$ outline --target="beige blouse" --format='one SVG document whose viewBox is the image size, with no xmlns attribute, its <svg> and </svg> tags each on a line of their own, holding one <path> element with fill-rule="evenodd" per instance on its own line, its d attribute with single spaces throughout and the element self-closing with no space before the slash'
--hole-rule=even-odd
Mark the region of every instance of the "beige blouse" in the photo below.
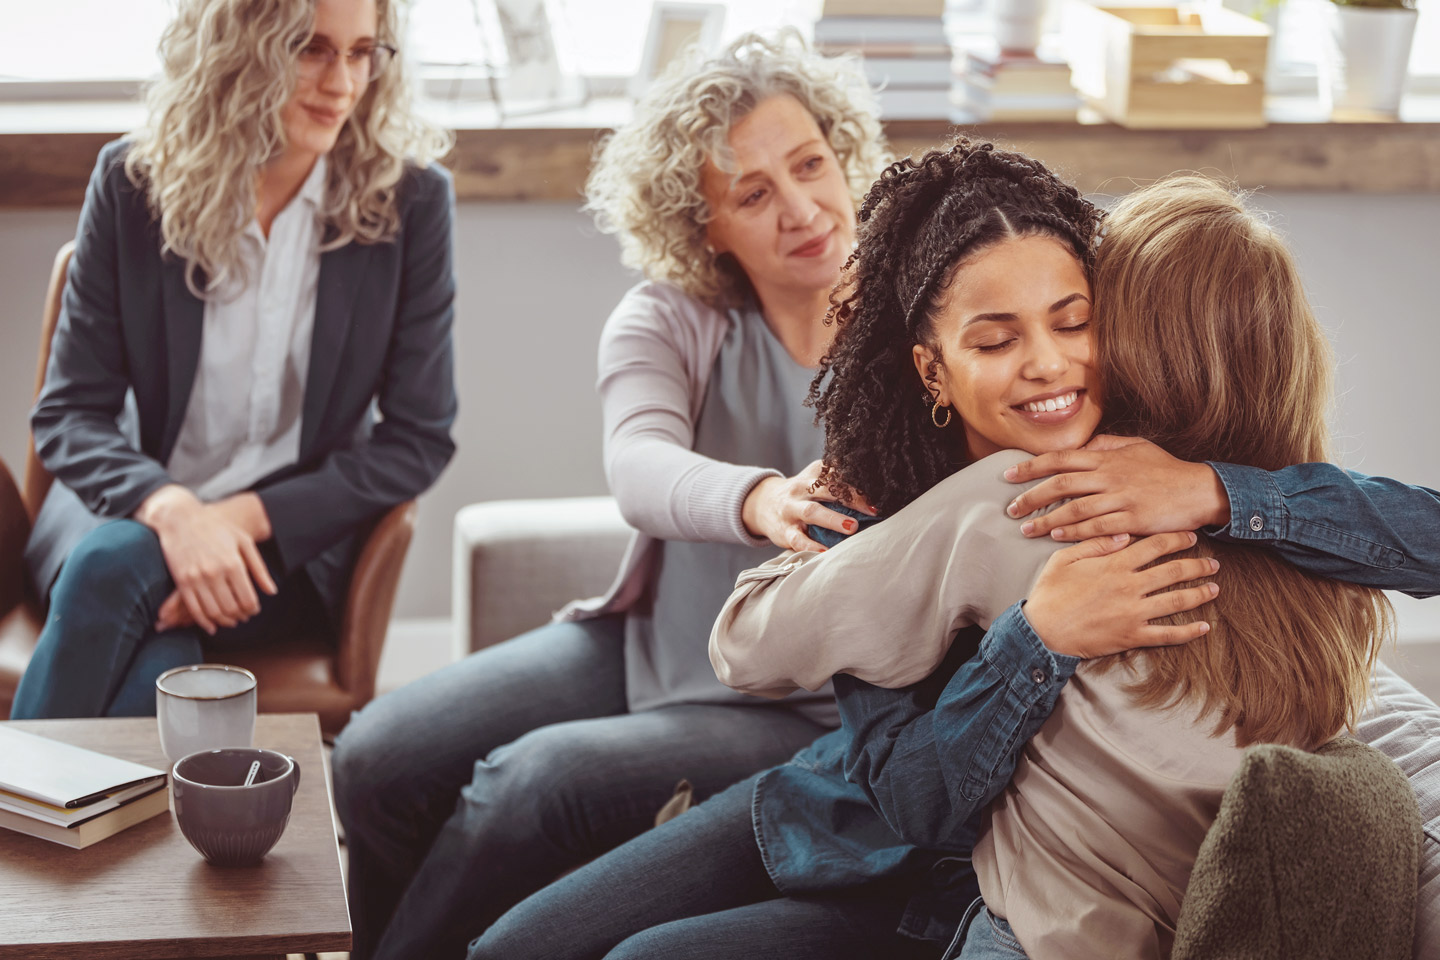
<svg viewBox="0 0 1440 960">
<path fill-rule="evenodd" d="M 1001 451 L 957 472 L 875 527 L 823 553 L 789 551 L 740 575 L 710 634 L 710 659 L 721 682 L 744 692 L 778 699 L 799 688 L 815 691 L 837 673 L 847 673 L 882 687 L 898 688 L 922 680 L 940 665 L 957 630 L 975 624 L 986 628 L 1011 605 L 1025 597 L 1048 557 L 1061 545 L 1047 539 L 1027 540 L 1003 510 L 1026 487 L 1006 482 L 1004 469 L 1030 458 L 1021 451 Z"/>
<path fill-rule="evenodd" d="M 1082 664 L 1060 695 L 1055 711 L 1025 748 L 1011 783 L 987 811 L 987 823 L 972 857 L 986 906 L 1009 922 L 1031 960 L 1105 960 L 1168 957 L 1172 945 L 1181 903 L 1194 861 L 1242 755 L 1232 733 L 1212 738 L 1213 721 L 1198 722 L 1192 704 L 1166 710 L 1135 707 L 1125 686 L 1139 675 L 1125 662 L 1105 670 L 1109 658 Z"/>
<path fill-rule="evenodd" d="M 1059 698 L 1055 712 L 1025 749 L 1010 787 L 992 805 L 974 860 L 987 906 L 1009 921 L 1032 960 L 1167 956 L 1190 869 L 1241 754 L 1232 737 L 1211 738 L 1212 723 L 1195 723 L 1192 709 L 1153 710 L 1134 706 L 1124 686 L 1135 677 L 1128 662 L 1105 671 L 1101 661 L 1082 664 Z M 984 626 L 1028 592 L 1057 543 L 1025 538 L 1003 509 L 1021 490 L 1003 479 L 1003 470 L 1029 455 L 1008 450 L 984 459 L 944 481 L 885 522 L 823 554 L 787 553 L 741 576 L 711 635 L 711 659 L 722 682 L 751 693 L 779 697 L 798 687 L 813 690 L 839 671 L 887 687 L 904 687 L 936 669 L 957 629 L 972 624 Z"/>
</svg>

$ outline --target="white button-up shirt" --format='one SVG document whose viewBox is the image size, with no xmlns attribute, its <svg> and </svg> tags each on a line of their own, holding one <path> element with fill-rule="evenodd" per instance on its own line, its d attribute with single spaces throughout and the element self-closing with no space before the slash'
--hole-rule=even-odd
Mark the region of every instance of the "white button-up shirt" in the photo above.
<svg viewBox="0 0 1440 960">
<path fill-rule="evenodd" d="M 190 488 L 201 500 L 212 501 L 246 490 L 261 478 L 298 460 L 302 415 L 318 287 L 322 225 L 318 215 L 323 202 L 326 179 L 326 160 L 320 156 L 295 198 L 274 218 L 268 240 L 253 219 L 242 238 L 245 283 L 205 301 L 201 353 L 186 414 L 166 469 L 174 480 Z"/>
</svg>

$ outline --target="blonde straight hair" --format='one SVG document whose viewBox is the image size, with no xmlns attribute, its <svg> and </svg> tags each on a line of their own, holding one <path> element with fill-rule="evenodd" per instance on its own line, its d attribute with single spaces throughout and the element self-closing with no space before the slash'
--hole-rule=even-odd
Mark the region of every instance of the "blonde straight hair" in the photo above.
<svg viewBox="0 0 1440 960">
<path fill-rule="evenodd" d="M 1308 305 L 1295 262 L 1282 240 L 1226 187 L 1205 178 L 1189 176 L 1169 179 L 1131 193 L 1112 210 L 1096 261 L 1094 317 L 1108 428 L 1114 432 L 1145 437 L 1181 459 L 1223 461 L 1271 469 L 1327 459 L 1333 359 L 1328 341 Z M 1233 544 L 1202 537 L 1192 553 L 1219 559 L 1219 598 L 1170 622 L 1210 621 L 1210 633 L 1188 645 L 1140 652 L 1146 669 L 1133 688 L 1143 706 L 1164 706 L 1188 699 L 1198 702 L 1202 716 L 1216 716 L 1216 735 L 1233 727 L 1241 745 L 1273 741 L 1313 749 L 1353 724 L 1366 698 L 1370 671 L 1392 616 L 1381 591 L 1306 574 L 1264 547 Z"/>
<path fill-rule="evenodd" d="M 160 223 L 165 251 L 186 260 L 186 283 L 201 298 L 242 277 L 240 240 L 256 209 L 256 174 L 286 145 L 281 112 L 296 87 L 296 52 L 313 32 L 315 0 L 180 0 L 175 16 L 161 36 L 162 76 L 146 91 L 147 121 L 132 133 L 124 167 L 131 182 L 146 192 L 148 204 Z M 400 224 L 396 190 L 408 162 L 425 165 L 449 151 L 452 136 L 413 114 L 402 59 L 398 54 L 387 70 L 366 88 L 327 158 L 327 180 L 323 216 L 326 228 L 323 251 L 353 242 L 374 243 L 393 238 Z M 395 0 L 376 0 L 378 41 L 401 46 Z"/>
</svg>

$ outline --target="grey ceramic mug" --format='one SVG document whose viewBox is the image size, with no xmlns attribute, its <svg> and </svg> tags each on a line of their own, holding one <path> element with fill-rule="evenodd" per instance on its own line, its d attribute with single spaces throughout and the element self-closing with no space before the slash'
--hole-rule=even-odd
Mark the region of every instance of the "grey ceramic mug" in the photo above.
<svg viewBox="0 0 1440 960">
<path fill-rule="evenodd" d="M 234 866 L 258 863 L 278 841 L 287 824 L 294 794 L 300 783 L 300 765 L 289 756 L 262 748 L 232 747 L 195 752 L 176 762 L 171 776 L 173 808 L 182 833 L 207 861 L 220 866 Z M 250 766 L 258 761 L 261 767 L 250 786 L 244 785 Z"/>
</svg>

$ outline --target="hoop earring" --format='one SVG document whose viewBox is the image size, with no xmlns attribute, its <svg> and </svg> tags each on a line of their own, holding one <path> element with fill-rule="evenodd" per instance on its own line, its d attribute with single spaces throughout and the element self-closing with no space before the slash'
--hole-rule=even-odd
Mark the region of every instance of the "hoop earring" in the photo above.
<svg viewBox="0 0 1440 960">
<path fill-rule="evenodd" d="M 943 422 L 939 421 L 938 412 L 942 406 L 937 399 L 932 407 L 931 414 L 932 423 L 938 428 L 944 428 L 950 423 L 952 415 L 951 407 L 946 406 L 943 407 L 945 411 L 945 418 Z"/>
</svg>

